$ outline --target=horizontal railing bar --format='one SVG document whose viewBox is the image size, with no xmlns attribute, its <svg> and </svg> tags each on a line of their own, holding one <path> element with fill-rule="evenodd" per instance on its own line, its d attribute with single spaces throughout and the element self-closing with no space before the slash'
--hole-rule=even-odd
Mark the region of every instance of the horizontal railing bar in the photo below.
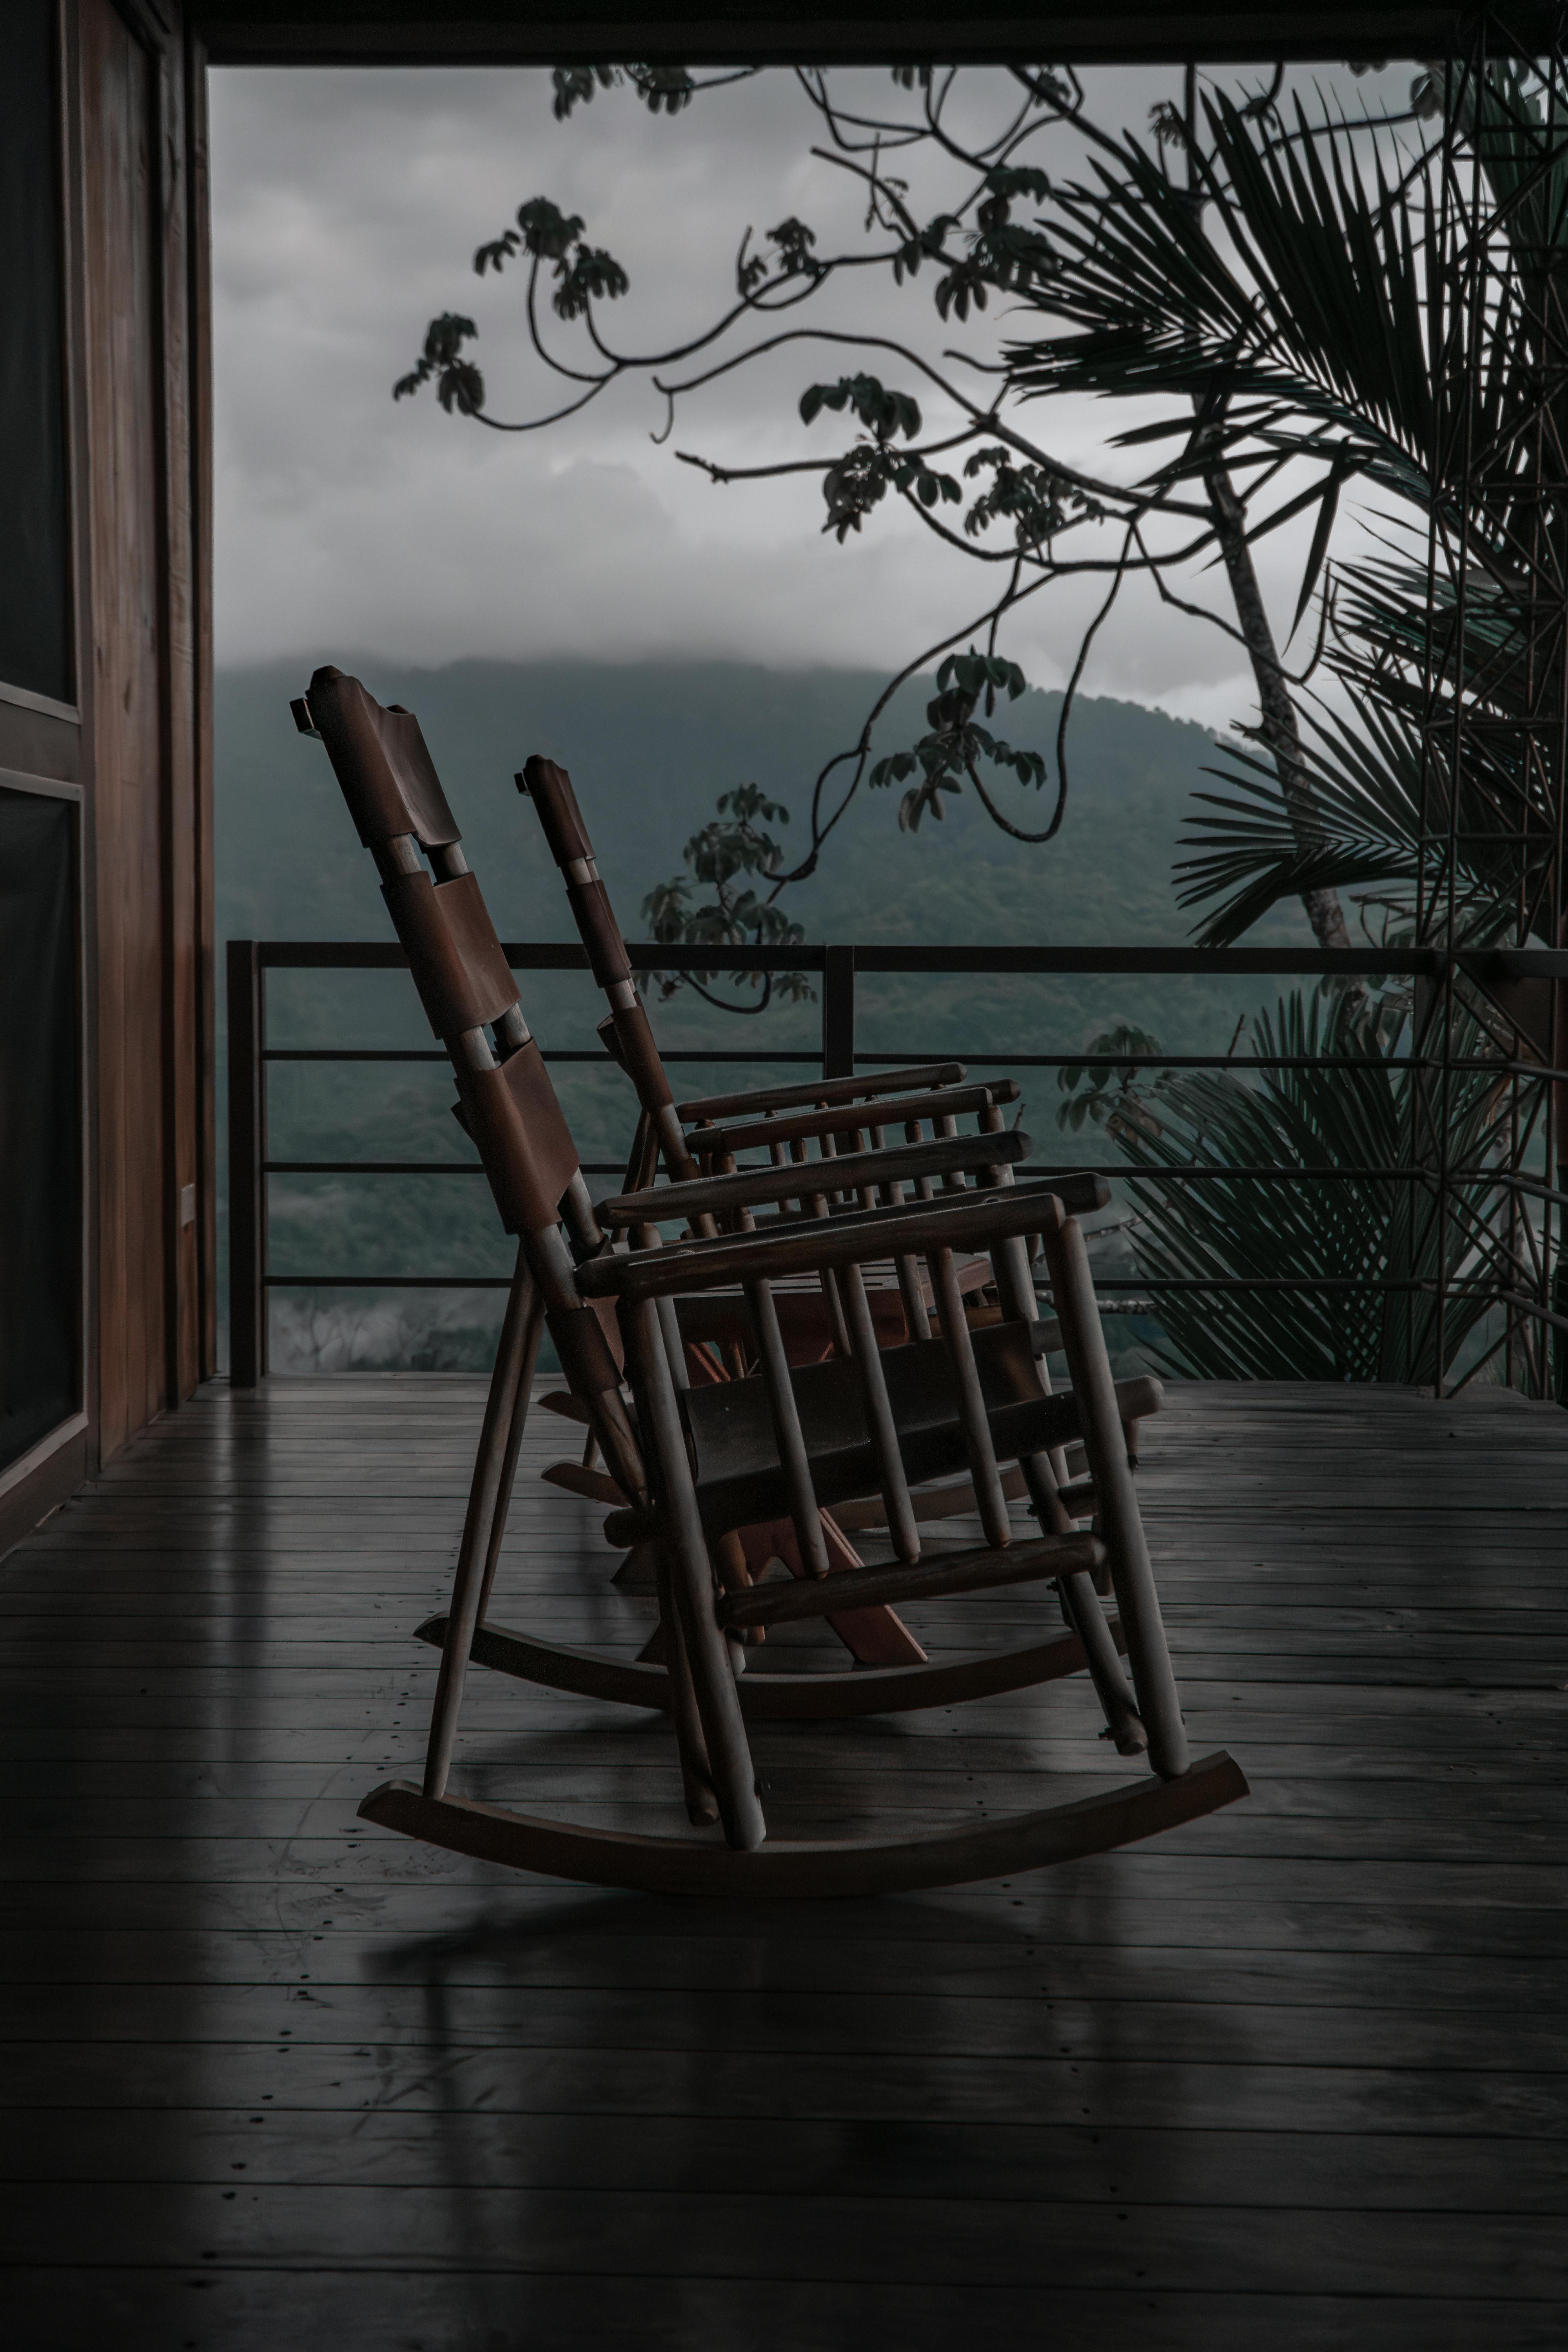
<svg viewBox="0 0 1568 2352">
<path fill-rule="evenodd" d="M 269 1272 L 261 1276 L 263 1287 L 304 1287 L 326 1289 L 361 1288 L 510 1289 L 512 1276 L 410 1276 L 279 1275 Z"/>
<path fill-rule="evenodd" d="M 1083 1048 L 1066 1053 L 966 1054 L 970 1067 L 1093 1067 L 1153 1069 L 1324 1069 L 1363 1070 L 1440 1068 L 1485 1071 L 1538 1080 L 1568 1082 L 1568 1071 L 1532 1063 L 1470 1056 L 1443 1062 L 1437 1055 L 1360 1057 L 1342 1055 L 1258 1055 L 1150 1054 L 1094 1055 Z M 441 1049 L 321 1049 L 265 1047 L 259 1058 L 268 1063 L 448 1063 L 449 1055 Z M 669 1050 L 660 1054 L 666 1065 L 752 1064 L 809 1065 L 821 1061 L 820 1051 L 715 1047 Z M 545 1062 L 619 1066 L 603 1049 L 543 1049 Z M 874 1067 L 939 1059 L 937 1055 L 857 1052 L 854 1062 Z"/>
<path fill-rule="evenodd" d="M 1425 976 L 1436 969 L 1433 951 L 1269 949 L 1203 950 L 1194 948 L 869 945 L 855 949 L 857 975 L 909 973 L 1062 976 L 1084 975 L 1242 976 L 1343 974 L 1347 976 Z"/>
<path fill-rule="evenodd" d="M 1403 1278 L 1349 1276 L 1317 1276 L 1240 1277 L 1236 1276 L 1112 1278 L 1095 1275 L 1096 1292 L 1131 1291 L 1138 1294 L 1203 1291 L 1314 1291 L 1322 1290 L 1367 1292 L 1428 1293 L 1436 1290 L 1436 1277 Z M 1042 1296 L 1052 1297 L 1048 1284 L 1040 1287 Z M 1450 1285 L 1447 1296 L 1460 1296 Z"/>
<path fill-rule="evenodd" d="M 1283 1163 L 1249 1165 L 1195 1163 L 1153 1168 L 1119 1163 L 1074 1163 L 1074 1171 L 1136 1181 L 1173 1181 L 1233 1179 L 1249 1181 L 1327 1181 L 1437 1182 L 1436 1171 L 1396 1165 L 1366 1167 L 1306 1167 Z M 479 1162 L 268 1160 L 261 1164 L 266 1174 L 446 1175 L 479 1176 L 484 1172 Z M 1517 1181 L 1486 1170 L 1449 1169 L 1450 1181 L 1472 1183 L 1505 1183 Z M 1017 1172 L 1044 1180 L 1057 1171 L 1057 1165 L 1022 1163 Z M 582 1163 L 584 1173 L 619 1173 L 621 1163 Z M 1568 1195 L 1535 1186 L 1545 1197 L 1568 1201 Z M 832 1160 L 805 1163 L 807 1167 L 831 1171 Z M 1528 1188 L 1528 1179 L 1516 1181 Z"/>
<path fill-rule="evenodd" d="M 1124 1280 L 1095 1276 L 1096 1291 L 1146 1293 L 1204 1291 L 1336 1291 L 1413 1293 L 1434 1293 L 1436 1286 L 1435 1277 L 1405 1278 L 1347 1276 L 1215 1277 L 1155 1277 Z M 265 1287 L 508 1289 L 510 1276 L 339 1275 L 319 1273 L 281 1275 L 268 1272 L 262 1277 Z M 1504 1297 L 1490 1287 L 1473 1291 L 1449 1284 L 1446 1296 Z M 1041 1295 L 1051 1296 L 1047 1284 Z"/>
<path fill-rule="evenodd" d="M 1136 1294 L 1199 1291 L 1342 1290 L 1436 1296 L 1438 1286 L 1436 1276 L 1404 1278 L 1349 1276 L 1214 1277 L 1151 1277 L 1121 1279 L 1095 1275 L 1096 1294 L 1131 1291 Z M 1470 1298 L 1510 1304 L 1517 1297 L 1492 1285 L 1449 1284 L 1442 1286 L 1446 1299 Z M 1052 1297 L 1048 1285 L 1036 1285 L 1040 1297 Z"/>
<path fill-rule="evenodd" d="M 1316 1068 L 1374 1072 L 1387 1069 L 1439 1068 L 1445 1066 L 1436 1056 L 1381 1056 L 1374 1058 L 1329 1055 L 1316 1056 L 1144 1054 L 1094 1052 L 1081 1047 L 1074 1052 L 1053 1054 L 1012 1053 L 994 1055 L 964 1054 L 967 1067 L 1079 1067 L 1119 1072 L 1125 1069 L 1208 1068 L 1227 1070 Z M 855 1063 L 884 1066 L 938 1057 L 856 1052 Z M 1477 1066 L 1506 1072 L 1510 1065 L 1489 1062 Z M 1468 1066 L 1450 1062 L 1448 1067 Z"/>
<path fill-rule="evenodd" d="M 690 951 L 650 943 L 627 943 L 627 954 L 635 969 L 650 971 L 671 970 L 705 971 L 791 970 L 823 971 L 826 947 L 802 943 L 784 949 L 737 946 Z M 265 970 L 407 970 L 407 956 L 400 945 L 385 942 L 316 941 L 258 941 L 258 961 Z M 590 971 L 588 953 L 579 941 L 500 942 L 509 965 L 515 971 Z"/>
<path fill-rule="evenodd" d="M 262 1172 L 268 1174 L 314 1174 L 440 1175 L 481 1176 L 484 1172 L 481 1162 L 432 1162 L 363 1160 L 268 1160 L 261 1162 Z"/>
<path fill-rule="evenodd" d="M 331 970 L 335 969 L 407 970 L 407 956 L 400 945 L 377 941 L 278 941 L 256 942 L 257 962 L 265 970 Z"/>
<path fill-rule="evenodd" d="M 269 1160 L 261 1164 L 263 1174 L 398 1174 L 405 1175 L 442 1174 L 479 1175 L 484 1172 L 480 1162 L 386 1162 L 373 1160 L 330 1162 Z M 625 1178 L 625 1162 L 579 1162 L 584 1175 L 603 1175 Z"/>
<path fill-rule="evenodd" d="M 1441 950 L 1210 949 L 1137 946 L 899 946 L 867 943 L 853 946 L 856 973 L 1217 976 L 1317 975 L 1439 977 L 1452 965 L 1477 977 L 1568 977 L 1568 951 L 1525 949 Z M 690 950 L 644 942 L 627 942 L 628 958 L 636 971 L 822 971 L 827 951 L 823 944 Z M 257 941 L 257 959 L 264 969 L 406 969 L 403 948 L 384 942 Z M 589 971 L 587 953 L 579 941 L 506 942 L 502 950 L 513 970 Z"/>
<path fill-rule="evenodd" d="M 297 1063 L 408 1062 L 449 1064 L 449 1055 L 442 1049 L 334 1049 L 265 1048 L 261 1060 Z M 821 1063 L 821 1050 L 714 1048 L 665 1051 L 660 1057 L 666 1064 L 762 1063 L 798 1066 Z M 613 1056 L 600 1049 L 543 1049 L 542 1057 L 548 1063 L 582 1063 L 620 1067 Z M 901 1063 L 904 1056 L 883 1057 Z"/>
<path fill-rule="evenodd" d="M 1368 1168 L 1303 1167 L 1281 1163 L 1242 1166 L 1204 1163 L 1179 1163 L 1167 1168 L 1152 1168 L 1126 1163 L 1074 1163 L 1082 1172 L 1136 1181 L 1194 1181 L 1232 1178 L 1258 1181 L 1300 1179 L 1322 1179 L 1331 1181 L 1437 1182 L 1436 1170 L 1392 1165 Z M 1026 1162 L 1016 1173 L 1049 1177 L 1052 1168 L 1036 1169 Z"/>
</svg>

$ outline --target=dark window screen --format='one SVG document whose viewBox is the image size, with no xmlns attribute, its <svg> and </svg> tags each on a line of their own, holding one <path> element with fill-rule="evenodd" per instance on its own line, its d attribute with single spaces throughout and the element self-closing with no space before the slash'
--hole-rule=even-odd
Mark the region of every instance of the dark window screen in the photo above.
<svg viewBox="0 0 1568 2352">
<path fill-rule="evenodd" d="M 0 682 L 67 702 L 74 700 L 69 646 L 68 524 L 62 339 L 62 252 L 54 65 L 54 0 L 7 0 L 0 12 Z"/>
<path fill-rule="evenodd" d="M 16 1460 L 79 1407 L 78 1307 L 80 1270 L 80 1159 L 77 1031 L 74 803 L 0 788 L 0 1469 Z"/>
</svg>

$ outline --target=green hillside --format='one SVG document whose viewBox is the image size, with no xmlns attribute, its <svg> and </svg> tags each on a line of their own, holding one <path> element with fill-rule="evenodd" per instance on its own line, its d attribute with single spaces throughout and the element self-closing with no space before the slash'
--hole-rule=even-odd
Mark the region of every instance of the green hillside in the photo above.
<svg viewBox="0 0 1568 2352">
<path fill-rule="evenodd" d="M 420 672 L 340 656 L 383 698 L 417 710 L 502 936 L 545 940 L 572 935 L 563 894 L 512 772 L 536 750 L 570 768 L 623 929 L 637 937 L 646 889 L 679 866 L 681 846 L 725 788 L 753 780 L 800 814 L 822 761 L 855 738 L 881 681 L 869 672 L 777 672 L 733 664 L 565 665 L 467 663 Z M 1188 797 L 1214 753 L 1208 732 L 1127 703 L 1088 698 L 1074 715 L 1068 816 L 1056 843 L 1029 849 L 999 834 L 966 795 L 944 824 L 900 835 L 893 793 L 864 792 L 792 904 L 811 940 L 867 942 L 1178 944 L 1189 935 L 1169 880 Z M 302 668 L 277 667 L 220 675 L 216 694 L 218 936 L 382 940 L 390 934 L 369 859 L 357 842 L 321 750 L 295 733 L 288 702 L 306 683 Z M 1114 1018 L 1140 1022 L 1173 1051 L 1224 1050 L 1243 1006 L 1215 982 L 1086 981 L 861 980 L 860 1048 L 905 1055 L 1072 1051 Z M 508 1263 L 482 1182 L 468 1179 L 276 1181 L 271 1258 L 278 1271 L 491 1274 Z M 468 1157 L 439 1068 L 314 1066 L 273 1066 L 271 1149 L 277 1158 Z M 281 1353 L 288 1361 L 473 1361 L 492 1301 L 323 1294 L 310 1305 L 283 1293 Z M 275 975 L 269 984 L 269 1031 L 274 1044 L 427 1045 L 411 987 L 402 975 Z M 811 1049 L 820 1016 L 813 1004 L 738 1021 L 684 997 L 654 1012 L 666 1047 L 688 1052 Z M 629 1091 L 616 1073 L 567 1067 L 556 1076 L 586 1160 L 616 1160 L 630 1137 Z M 601 1004 L 585 980 L 531 977 L 524 984 L 524 1010 L 547 1047 L 588 1048 Z M 1033 693 L 1005 712 L 1007 739 L 1053 756 L 1059 698 Z M 1055 1075 L 1040 1071 L 1027 1083 L 1025 1121 L 1043 1154 L 1058 1150 Z M 879 730 L 879 749 L 894 750 L 921 733 L 930 683 L 906 690 Z M 718 1062 L 682 1068 L 688 1090 L 747 1083 L 743 1066 Z M 1285 916 L 1268 937 L 1305 942 L 1305 924 Z M 1039 803 L 1008 786 L 1026 824 Z"/>
<path fill-rule="evenodd" d="M 853 739 L 881 680 L 868 671 L 779 672 L 729 664 L 621 666 L 468 664 L 420 672 L 365 662 L 357 666 L 374 692 L 416 709 L 505 933 L 560 936 L 563 911 L 510 782 L 528 752 L 542 751 L 570 767 L 596 842 L 600 864 L 630 932 L 643 890 L 678 863 L 680 845 L 726 786 L 750 779 L 801 813 L 822 761 Z M 1073 790 L 1058 841 L 1028 850 L 994 830 L 966 795 L 945 823 L 908 837 L 897 834 L 893 794 L 866 793 L 835 835 L 820 873 L 791 896 L 810 938 L 1180 941 L 1188 929 L 1172 900 L 1168 876 L 1186 799 L 1213 752 L 1208 731 L 1129 703 L 1087 698 L 1076 709 L 1069 747 Z M 217 681 L 220 899 L 226 926 L 282 935 L 381 936 L 379 908 L 321 754 L 295 735 L 287 703 L 306 683 L 299 667 L 226 672 Z M 996 721 L 1012 740 L 1053 755 L 1060 697 L 1031 692 Z M 921 732 L 929 682 L 907 688 L 880 723 L 879 748 L 891 750 Z M 1026 824 L 1037 803 L 1011 786 Z"/>
</svg>

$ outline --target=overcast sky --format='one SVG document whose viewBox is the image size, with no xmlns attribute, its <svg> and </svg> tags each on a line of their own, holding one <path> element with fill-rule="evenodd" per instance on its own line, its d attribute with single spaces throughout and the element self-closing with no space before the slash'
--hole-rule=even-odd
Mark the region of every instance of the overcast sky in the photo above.
<svg viewBox="0 0 1568 2352">
<path fill-rule="evenodd" d="M 863 206 L 854 182 L 808 152 L 822 133 L 790 75 L 773 73 L 657 120 L 620 90 L 558 125 L 547 73 L 531 70 L 216 71 L 212 91 L 217 444 L 217 639 L 220 662 L 377 656 L 434 664 L 459 657 L 724 656 L 773 665 L 896 666 L 983 607 L 992 577 L 938 549 L 915 522 L 887 504 L 844 549 L 823 534 L 817 478 L 719 488 L 673 456 L 681 447 L 742 465 L 817 454 L 851 437 L 836 417 L 802 428 L 795 406 L 805 384 L 869 363 L 889 381 L 921 390 L 899 362 L 795 347 L 684 402 L 668 443 L 655 445 L 665 407 L 647 382 L 623 382 L 581 415 L 540 433 L 504 436 L 440 412 L 430 392 L 394 404 L 391 385 L 414 362 L 431 314 L 453 309 L 475 318 L 493 413 L 522 419 L 559 404 L 521 336 L 522 270 L 477 279 L 472 253 L 538 194 L 577 214 L 630 273 L 631 295 L 605 311 L 605 330 L 624 350 L 663 349 L 716 317 L 729 294 L 739 236 L 795 215 L 816 228 L 821 249 L 859 248 Z M 1131 595 L 1098 643 L 1086 686 L 1216 723 L 1249 714 L 1249 686 L 1226 637 Z M 911 340 L 934 361 L 954 342 L 983 354 L 984 337 L 936 320 L 927 276 L 901 294 L 868 273 L 833 290 L 812 320 Z M 1090 597 L 1049 590 L 1015 625 L 1006 647 L 1043 686 L 1062 682 Z M 1030 411 L 1029 426 L 1064 459 L 1103 472 L 1106 434 L 1138 420 L 1125 405 L 1056 404 Z M 1153 99 L 1176 93 L 1174 73 L 1125 70 L 1092 78 L 1099 110 L 1142 126 Z M 1258 551 L 1278 612 L 1289 612 L 1301 552 L 1280 532 Z M 914 208 L 934 212 L 952 183 L 918 179 Z M 973 77 L 976 114 L 997 103 L 1002 77 Z M 881 73 L 862 84 L 881 108 L 897 95 Z M 929 422 L 942 421 L 942 401 L 921 390 Z"/>
</svg>

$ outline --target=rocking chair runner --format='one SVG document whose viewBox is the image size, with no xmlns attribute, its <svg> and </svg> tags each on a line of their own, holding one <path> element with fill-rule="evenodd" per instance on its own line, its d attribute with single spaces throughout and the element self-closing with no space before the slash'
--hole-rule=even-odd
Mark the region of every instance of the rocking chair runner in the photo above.
<svg viewBox="0 0 1568 2352">
<path fill-rule="evenodd" d="M 447 1624 L 423 1788 L 394 1781 L 364 1801 L 363 1816 L 445 1845 L 558 1874 L 659 1890 L 811 1895 L 940 1884 L 1104 1848 L 1210 1810 L 1246 1791 L 1228 1757 L 1190 1762 L 1079 1228 L 1046 1186 L 990 1187 L 827 1219 L 776 1215 L 765 1228 L 624 1252 L 612 1249 L 589 1202 L 572 1141 L 414 720 L 379 709 L 355 682 L 327 670 L 311 681 L 311 710 L 383 880 L 426 1007 L 453 1056 L 463 1116 L 520 1252 Z M 937 1838 L 768 1844 L 745 1733 L 745 1697 L 775 1676 L 739 1676 L 743 1631 L 787 1617 L 1040 1580 L 1053 1580 L 1121 1749 L 1147 1748 L 1159 1780 Z M 451 1797 L 446 1788 L 463 1684 L 493 1574 L 542 1312 L 616 1480 L 658 1549 L 668 1668 L 629 1670 L 645 1704 L 655 1675 L 673 1718 L 691 1818 L 722 1821 L 727 1845 L 577 1828 Z M 739 1525 L 788 1513 L 804 1554 L 820 1548 L 821 1505 L 880 1489 L 897 1561 L 776 1588 L 736 1576 L 725 1541 Z M 683 1354 L 660 1313 L 676 1294 L 740 1282 L 752 1307 L 761 1374 L 683 1392 Z M 775 1280 L 835 1274 L 849 1304 L 849 1358 L 793 1370 L 783 1349 L 772 1290 Z M 941 1336 L 883 1351 L 864 1309 L 863 1267 L 891 1254 L 925 1259 Z M 987 1541 L 960 1557 L 921 1559 L 908 1477 L 968 1468 Z M 1090 1580 L 1102 1543 L 1075 1531 L 1051 1455 L 1076 1437 L 1084 1440 L 1133 1675 L 1130 1691 Z M 1074 1376 L 1071 1395 L 1045 1393 L 1024 1236 L 1042 1234 Z M 956 1279 L 955 1252 L 989 1252 L 1003 1319 L 972 1334 Z M 1015 1543 L 1002 1495 L 998 1454 L 1021 1466 L 1043 1532 Z M 808 1681 L 961 1680 L 963 1669 L 925 1666 L 882 1675 L 795 1678 Z M 605 1206 L 607 1225 L 647 1230 L 646 1192 Z M 721 1213 L 742 1199 L 710 1179 L 701 1189 Z M 617 1323 L 631 1379 L 633 1411 L 622 1392 Z M 976 1166 L 998 1157 L 994 1139 L 975 1139 Z M 799 1175 L 781 1170 L 776 1197 L 790 1199 Z M 739 1179 L 749 1207 L 763 1171 Z M 970 1688 L 1009 1687 L 983 1673 Z"/>
</svg>

